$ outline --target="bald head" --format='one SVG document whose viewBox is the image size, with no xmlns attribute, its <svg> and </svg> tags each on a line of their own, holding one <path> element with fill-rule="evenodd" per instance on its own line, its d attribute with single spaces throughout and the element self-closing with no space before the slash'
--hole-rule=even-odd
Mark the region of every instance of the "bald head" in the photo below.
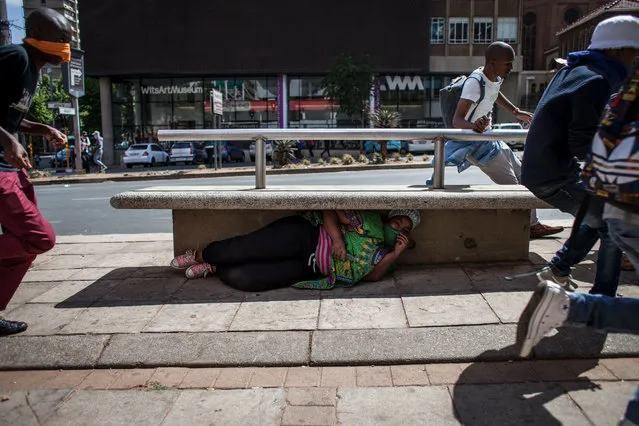
<svg viewBox="0 0 639 426">
<path fill-rule="evenodd" d="M 63 15 L 52 9 L 48 8 L 38 8 L 29 14 L 26 20 L 26 31 L 27 37 L 42 41 L 59 42 L 67 43 L 71 41 L 72 31 L 71 24 Z"/>
<path fill-rule="evenodd" d="M 494 42 L 487 47 L 485 54 L 485 58 L 487 63 L 491 61 L 506 59 L 514 60 L 515 53 L 513 48 L 509 44 L 502 42 Z"/>
</svg>

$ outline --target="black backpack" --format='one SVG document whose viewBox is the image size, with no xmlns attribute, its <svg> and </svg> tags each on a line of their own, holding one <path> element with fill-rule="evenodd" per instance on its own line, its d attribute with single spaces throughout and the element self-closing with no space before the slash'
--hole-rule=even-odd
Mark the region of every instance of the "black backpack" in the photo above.
<svg viewBox="0 0 639 426">
<path fill-rule="evenodd" d="M 484 98 L 485 94 L 485 82 L 482 76 L 478 72 L 473 72 L 468 76 L 463 75 L 452 80 L 450 84 L 440 90 L 440 104 L 443 121 L 446 128 L 453 128 L 453 120 L 455 113 L 464 85 L 469 78 L 476 79 L 480 85 L 480 98 L 475 103 L 468 121 L 472 122 L 477 108 Z"/>
</svg>

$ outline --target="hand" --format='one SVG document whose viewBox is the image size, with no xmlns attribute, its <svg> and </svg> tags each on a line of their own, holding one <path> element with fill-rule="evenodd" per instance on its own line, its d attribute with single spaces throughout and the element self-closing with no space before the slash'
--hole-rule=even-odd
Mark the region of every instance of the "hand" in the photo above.
<svg viewBox="0 0 639 426">
<path fill-rule="evenodd" d="M 514 114 L 516 118 L 522 121 L 527 124 L 530 124 L 533 118 L 533 114 L 525 111 L 517 110 L 516 110 L 515 114 Z"/>
<path fill-rule="evenodd" d="M 394 249 L 395 253 L 399 256 L 400 255 L 407 249 L 409 241 L 407 235 L 401 232 L 398 236 Z"/>
<path fill-rule="evenodd" d="M 4 161 L 14 167 L 20 169 L 25 168 L 29 169 L 32 167 L 29 161 L 28 155 L 26 151 L 22 145 L 15 139 L 11 138 L 11 143 L 9 147 L 4 149 Z"/>
<path fill-rule="evenodd" d="M 58 148 L 64 147 L 67 142 L 67 137 L 61 132 L 56 129 L 49 126 L 46 126 L 45 138 L 51 143 Z"/>
<path fill-rule="evenodd" d="M 337 241 L 332 243 L 332 252 L 333 256 L 335 259 L 344 260 L 346 259 L 347 253 L 345 245 L 343 241 Z"/>
<path fill-rule="evenodd" d="M 481 117 L 475 121 L 473 130 L 479 133 L 483 133 L 490 122 L 490 120 L 487 116 L 483 116 Z"/>
</svg>

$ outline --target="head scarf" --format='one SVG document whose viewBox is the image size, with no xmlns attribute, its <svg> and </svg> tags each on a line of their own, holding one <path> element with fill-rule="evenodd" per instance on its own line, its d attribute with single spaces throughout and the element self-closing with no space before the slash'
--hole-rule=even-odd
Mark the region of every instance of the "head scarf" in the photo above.
<svg viewBox="0 0 639 426">
<path fill-rule="evenodd" d="M 404 209 L 398 209 L 396 210 L 392 210 L 388 215 L 389 219 L 393 217 L 400 216 L 406 216 L 411 220 L 412 224 L 412 229 L 418 226 L 421 221 L 421 216 L 418 210 Z"/>
</svg>

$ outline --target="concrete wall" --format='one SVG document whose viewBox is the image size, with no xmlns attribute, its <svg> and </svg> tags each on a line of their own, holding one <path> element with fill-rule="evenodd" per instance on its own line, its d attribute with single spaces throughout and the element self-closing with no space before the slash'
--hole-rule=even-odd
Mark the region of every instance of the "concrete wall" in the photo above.
<svg viewBox="0 0 639 426">
<path fill-rule="evenodd" d="M 411 237 L 416 243 L 414 248 L 406 251 L 400 260 L 399 264 L 434 264 L 468 262 L 511 261 L 528 259 L 530 210 L 422 210 L 422 223 L 413 233 Z M 187 249 L 203 248 L 210 242 L 244 234 L 260 228 L 277 219 L 295 213 L 290 211 L 261 210 L 249 211 L 199 210 L 174 210 L 173 214 L 174 228 L 174 250 L 176 255 L 184 253 Z"/>
</svg>

